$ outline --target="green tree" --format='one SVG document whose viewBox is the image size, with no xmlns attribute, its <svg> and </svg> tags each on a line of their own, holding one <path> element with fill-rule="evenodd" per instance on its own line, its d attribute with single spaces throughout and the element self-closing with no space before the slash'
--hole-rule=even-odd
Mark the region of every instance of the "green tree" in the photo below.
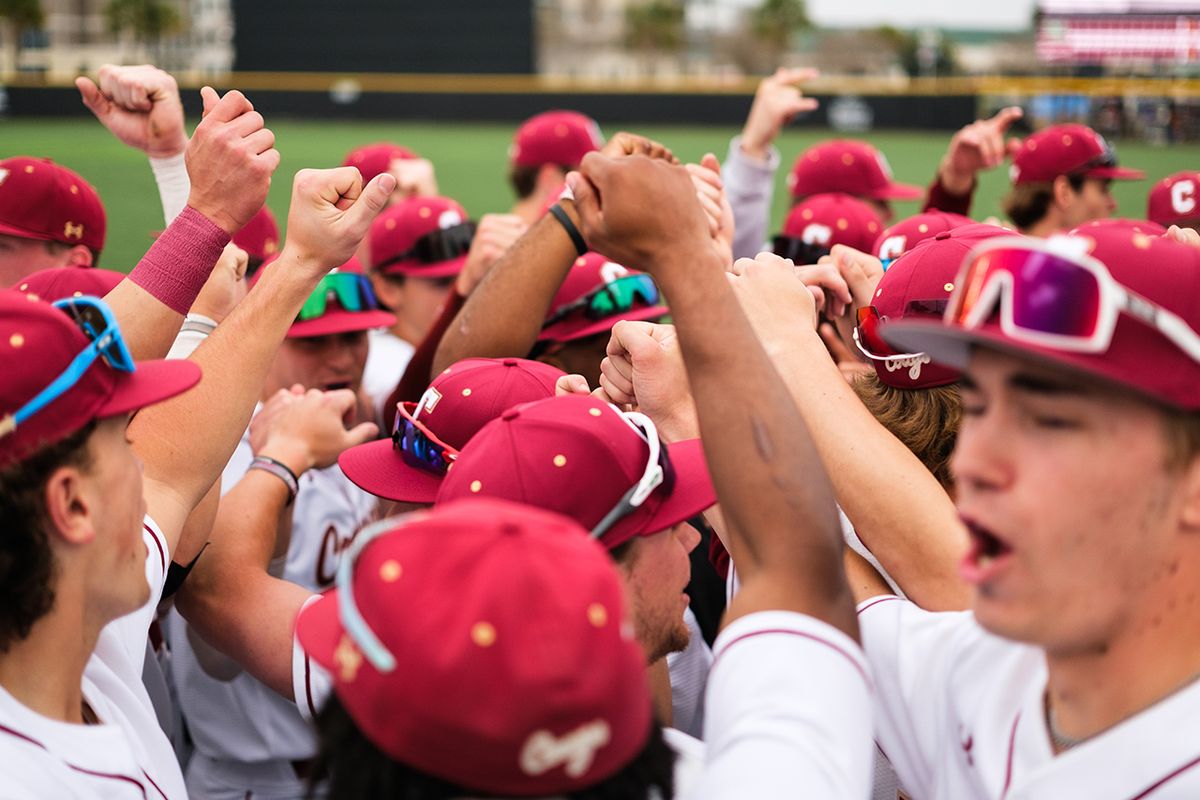
<svg viewBox="0 0 1200 800">
<path fill-rule="evenodd" d="M 776 63 L 790 48 L 793 34 L 799 31 L 811 28 L 812 24 L 807 14 L 804 0 L 763 0 L 751 13 L 751 29 L 760 42 L 771 50 Z"/>
<path fill-rule="evenodd" d="M 626 22 L 627 44 L 632 48 L 652 53 L 657 52 L 675 53 L 682 48 L 685 38 L 684 22 L 685 14 L 685 4 L 683 0 L 645 0 L 647 1 L 628 6 L 626 10 Z"/>
<path fill-rule="evenodd" d="M 13 54 L 10 69 L 15 72 L 19 68 L 22 36 L 26 30 L 39 28 L 44 23 L 44 14 L 39 0 L 0 0 L 0 19 L 4 20 L 5 37 L 11 44 L 9 51 Z"/>
<path fill-rule="evenodd" d="M 933 57 L 926 59 L 928 63 L 922 64 L 922 46 L 920 38 L 916 34 L 889 26 L 880 26 L 873 32 L 894 48 L 898 62 L 909 76 L 916 77 L 926 74 L 941 76 L 957 74 L 961 72 L 953 42 L 945 36 L 939 36 L 933 48 L 933 52 L 925 55 Z"/>
<path fill-rule="evenodd" d="M 177 8 L 166 0 L 109 0 L 105 13 L 112 33 L 127 35 L 139 44 L 156 47 L 164 36 L 177 32 L 182 29 L 183 20 Z"/>
</svg>

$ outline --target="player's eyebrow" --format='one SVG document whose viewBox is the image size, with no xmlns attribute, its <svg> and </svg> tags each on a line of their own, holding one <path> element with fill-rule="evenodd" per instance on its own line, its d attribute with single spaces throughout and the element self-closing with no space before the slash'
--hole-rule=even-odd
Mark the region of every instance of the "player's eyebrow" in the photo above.
<svg viewBox="0 0 1200 800">
<path fill-rule="evenodd" d="M 1051 396 L 1070 396 L 1085 397 L 1091 394 L 1086 386 L 1074 381 L 1066 381 L 1037 374 L 1017 372 L 1008 377 L 1006 382 L 1012 390 L 1036 395 Z"/>
</svg>

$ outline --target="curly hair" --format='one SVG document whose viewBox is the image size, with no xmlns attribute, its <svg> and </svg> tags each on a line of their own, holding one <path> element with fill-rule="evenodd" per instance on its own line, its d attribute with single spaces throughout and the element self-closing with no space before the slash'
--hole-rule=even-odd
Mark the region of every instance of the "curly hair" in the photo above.
<svg viewBox="0 0 1200 800">
<path fill-rule="evenodd" d="M 949 461 L 954 448 L 961 419 L 960 396 L 957 384 L 913 390 L 900 389 L 885 385 L 873 371 L 859 376 L 853 384 L 853 389 L 875 418 L 910 450 L 948 491 L 953 483 L 949 468 Z"/>
<path fill-rule="evenodd" d="M 463 797 L 487 797 L 478 791 L 466 789 L 397 761 L 381 751 L 362 733 L 336 696 L 331 696 L 316 718 L 321 745 L 310 779 L 309 797 L 319 796 L 318 786 L 327 779 L 326 796 L 331 800 L 363 800 L 386 797 L 392 800 L 452 800 Z M 620 771 L 598 785 L 563 795 L 569 800 L 636 800 L 653 797 L 668 799 L 674 795 L 674 753 L 664 740 L 659 725 L 654 722 L 651 733 L 642 751 Z"/>
<path fill-rule="evenodd" d="M 0 470 L 0 519 L 4 523 L 5 534 L 0 542 L 0 651 L 5 652 L 16 642 L 28 636 L 34 624 L 53 607 L 56 568 L 47 530 L 45 495 L 46 482 L 55 471 L 68 465 L 86 470 L 91 468 L 91 453 L 87 444 L 97 422 L 93 420 L 67 438 L 43 448 L 27 458 Z"/>
</svg>

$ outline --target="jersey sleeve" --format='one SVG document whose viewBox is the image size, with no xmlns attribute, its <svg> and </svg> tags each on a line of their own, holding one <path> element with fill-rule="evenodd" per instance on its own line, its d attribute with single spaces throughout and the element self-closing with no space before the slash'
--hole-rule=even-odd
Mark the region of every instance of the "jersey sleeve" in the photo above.
<svg viewBox="0 0 1200 800">
<path fill-rule="evenodd" d="M 302 718 L 311 723 L 322 708 L 332 692 L 332 678 L 326 670 L 310 658 L 301 646 L 298 637 L 293 634 L 293 656 L 292 661 L 293 695 L 295 704 Z M 309 605 L 319 599 L 320 595 L 313 595 L 301 608 L 297 619 Z"/>
<path fill-rule="evenodd" d="M 873 753 L 871 708 L 872 678 L 861 648 L 851 639 L 831 626 L 801 614 L 770 610 L 741 617 L 726 628 L 716 640 L 706 699 L 705 742 L 707 749 L 703 777 L 687 800 L 720 800 L 792 796 L 801 786 L 806 797 L 864 798 L 869 794 Z"/>
<path fill-rule="evenodd" d="M 875 703 L 875 729 L 879 747 L 894 767 L 903 786 L 915 797 L 928 796 L 934 784 L 937 765 L 946 748 L 956 746 L 958 731 L 949 730 L 949 690 L 953 671 L 960 657 L 981 634 L 969 612 L 928 612 L 899 597 L 887 595 L 868 599 L 859 605 L 859 625 L 864 648 L 876 682 Z"/>
</svg>

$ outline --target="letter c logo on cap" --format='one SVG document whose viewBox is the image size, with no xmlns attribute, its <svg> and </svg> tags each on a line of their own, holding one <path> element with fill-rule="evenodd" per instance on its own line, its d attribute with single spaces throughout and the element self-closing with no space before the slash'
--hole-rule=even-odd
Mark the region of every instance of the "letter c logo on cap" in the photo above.
<svg viewBox="0 0 1200 800">
<path fill-rule="evenodd" d="M 833 235 L 832 229 L 828 226 L 817 223 L 812 223 L 807 226 L 802 233 L 801 240 L 807 244 L 823 247 L 828 247 Z"/>
<path fill-rule="evenodd" d="M 1179 214 L 1188 214 L 1196 210 L 1197 205 L 1196 198 L 1196 187 L 1193 180 L 1182 180 L 1172 185 L 1171 190 L 1171 201 L 1173 210 Z"/>
</svg>

